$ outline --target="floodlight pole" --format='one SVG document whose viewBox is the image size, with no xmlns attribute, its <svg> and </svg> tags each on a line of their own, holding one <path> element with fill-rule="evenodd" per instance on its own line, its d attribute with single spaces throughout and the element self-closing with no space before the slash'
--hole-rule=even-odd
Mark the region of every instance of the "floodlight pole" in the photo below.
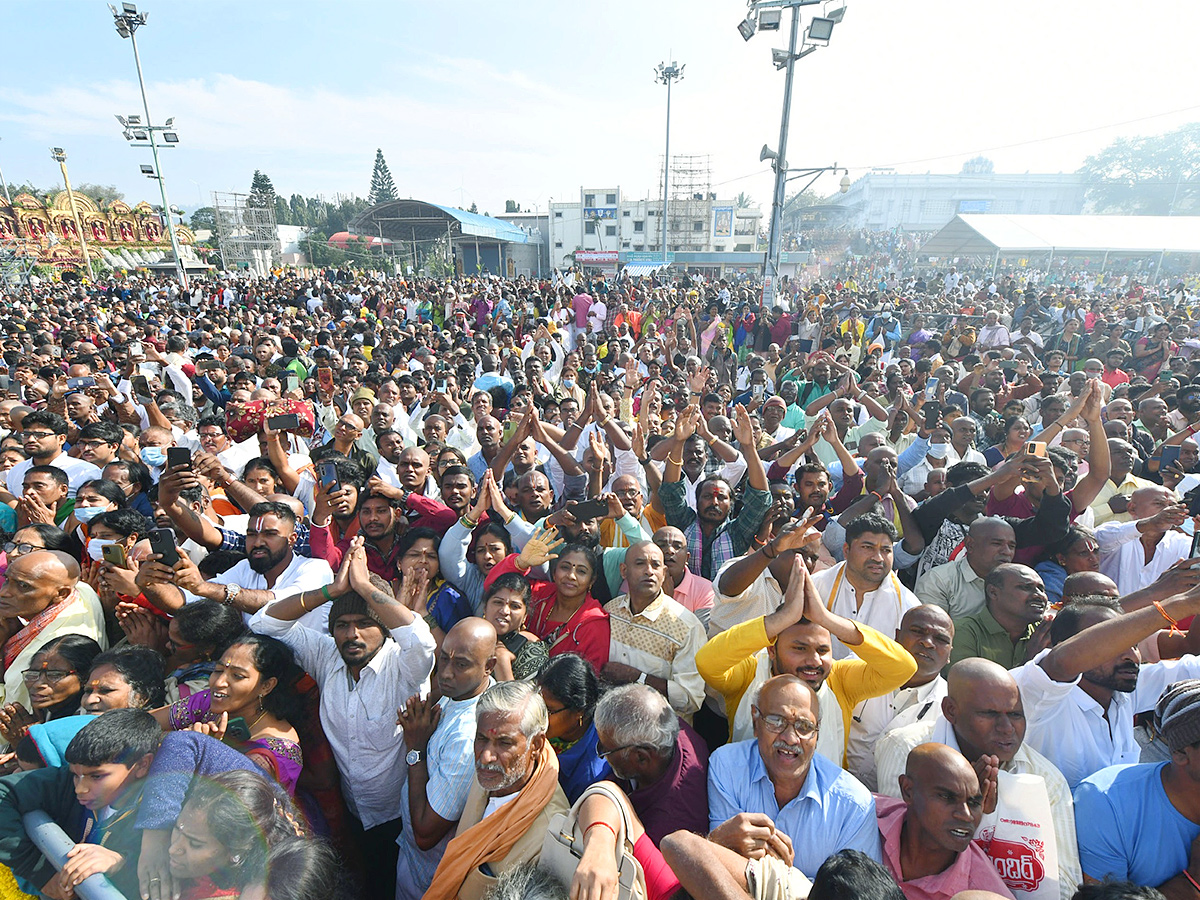
<svg viewBox="0 0 1200 900">
<path fill-rule="evenodd" d="M 664 163 L 664 175 L 662 217 L 662 264 L 665 268 L 668 263 L 668 222 L 669 172 L 670 158 L 669 154 L 671 87 L 673 81 L 681 80 L 683 76 L 683 66 L 677 66 L 673 60 L 670 64 L 660 63 L 656 70 L 656 80 L 667 86 L 666 133 Z"/>
<path fill-rule="evenodd" d="M 789 45 L 785 76 L 784 95 L 777 155 L 773 163 L 775 178 L 768 243 L 764 270 L 772 285 L 772 306 L 776 305 L 774 299 L 777 288 L 778 268 L 787 175 L 787 147 L 794 69 L 799 32 L 800 16 L 798 6 L 792 6 Z"/>
<path fill-rule="evenodd" d="M 146 121 L 146 125 L 153 157 L 156 176 L 159 184 L 165 220 L 176 265 L 177 272 L 182 288 L 186 290 L 189 286 L 175 230 L 161 166 L 158 159 L 155 133 L 148 107 L 148 103 L 135 33 L 138 27 L 144 23 L 144 19 L 136 14 L 123 16 L 115 14 L 119 20 L 124 19 L 132 46 Z"/>
</svg>

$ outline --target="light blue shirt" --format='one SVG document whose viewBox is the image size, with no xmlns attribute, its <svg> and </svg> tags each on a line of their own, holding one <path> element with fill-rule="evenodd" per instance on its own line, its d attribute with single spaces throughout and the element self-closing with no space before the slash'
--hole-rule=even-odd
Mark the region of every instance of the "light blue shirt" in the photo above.
<svg viewBox="0 0 1200 900">
<path fill-rule="evenodd" d="M 711 830 L 738 814 L 745 812 L 766 814 L 791 839 L 795 852 L 794 866 L 811 879 L 830 855 L 847 848 L 860 850 L 878 862 L 882 860 L 874 800 L 867 788 L 837 765 L 814 753 L 807 778 L 800 793 L 780 810 L 773 786 L 759 752 L 756 740 L 752 739 L 719 747 L 710 757 L 708 788 Z"/>
<path fill-rule="evenodd" d="M 1200 826 L 1183 816 L 1172 804 L 1163 787 L 1161 777 L 1165 763 L 1115 766 L 1102 769 L 1080 782 L 1074 791 L 1077 835 L 1083 874 L 1098 880 L 1109 878 L 1134 881 L 1139 884 L 1157 886 L 1179 874 L 1187 865 L 1192 842 L 1200 835 Z"/>
<path fill-rule="evenodd" d="M 455 822 L 460 819 L 475 775 L 473 746 L 476 734 L 475 710 L 479 696 L 456 702 L 445 697 L 440 700 L 441 717 L 427 747 L 427 772 L 426 797 L 431 810 L 444 820 Z M 436 846 L 426 851 L 419 849 L 414 841 L 409 802 L 409 784 L 406 778 L 401 793 L 401 815 L 404 827 L 397 841 L 399 848 L 396 900 L 419 900 L 431 885 L 434 874 L 455 831 L 452 827 Z M 489 687 L 496 682 L 489 678 Z"/>
</svg>

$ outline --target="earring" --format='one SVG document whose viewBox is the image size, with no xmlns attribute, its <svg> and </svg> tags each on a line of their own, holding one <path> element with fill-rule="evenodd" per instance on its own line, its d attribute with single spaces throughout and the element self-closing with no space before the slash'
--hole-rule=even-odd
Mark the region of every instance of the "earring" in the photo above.
<svg viewBox="0 0 1200 900">
<path fill-rule="evenodd" d="M 242 862 L 242 858 L 241 855 L 235 854 L 230 857 L 231 864 L 235 866 L 240 866 Z"/>
</svg>

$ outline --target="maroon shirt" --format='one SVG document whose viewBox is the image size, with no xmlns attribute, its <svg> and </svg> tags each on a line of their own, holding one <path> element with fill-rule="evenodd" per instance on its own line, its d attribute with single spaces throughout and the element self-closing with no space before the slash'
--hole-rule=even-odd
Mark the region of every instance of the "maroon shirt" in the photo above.
<svg viewBox="0 0 1200 900">
<path fill-rule="evenodd" d="M 666 835 L 681 829 L 705 836 L 709 830 L 708 781 L 708 749 L 703 739 L 684 721 L 680 719 L 680 730 L 673 759 L 662 777 L 656 782 L 634 789 L 628 781 L 616 780 L 626 793 L 649 838 L 657 846 Z"/>
</svg>

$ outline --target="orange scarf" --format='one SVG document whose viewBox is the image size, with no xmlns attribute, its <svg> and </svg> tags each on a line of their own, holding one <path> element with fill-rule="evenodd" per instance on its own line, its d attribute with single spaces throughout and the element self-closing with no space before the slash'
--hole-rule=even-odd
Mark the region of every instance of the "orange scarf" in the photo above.
<svg viewBox="0 0 1200 900">
<path fill-rule="evenodd" d="M 72 590 L 71 594 L 64 600 L 47 608 L 30 619 L 28 624 L 4 643 L 3 648 L 3 661 L 5 670 L 12 664 L 25 648 L 29 646 L 46 627 L 71 603 L 78 598 L 78 591 Z"/>
<path fill-rule="evenodd" d="M 484 863 L 503 859 L 551 801 L 558 784 L 558 760 L 549 743 L 545 741 L 539 758 L 528 781 L 515 798 L 450 841 L 423 900 L 454 900 L 471 871 Z"/>
</svg>

